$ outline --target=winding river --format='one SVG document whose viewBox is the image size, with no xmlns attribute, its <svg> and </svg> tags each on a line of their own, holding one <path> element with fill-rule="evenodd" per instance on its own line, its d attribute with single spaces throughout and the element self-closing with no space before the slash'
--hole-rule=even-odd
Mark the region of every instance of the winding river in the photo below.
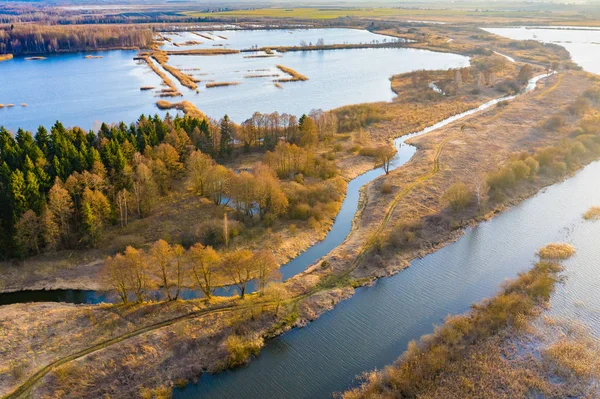
<svg viewBox="0 0 600 399">
<path fill-rule="evenodd" d="M 371 286 L 357 289 L 355 295 L 304 328 L 293 330 L 271 341 L 247 367 L 212 375 L 204 375 L 199 382 L 174 391 L 175 399 L 204 397 L 235 398 L 291 397 L 298 398 L 326 398 L 355 384 L 355 375 L 392 363 L 406 348 L 408 342 L 432 331 L 432 326 L 443 321 L 445 315 L 465 312 L 472 303 L 494 294 L 502 281 L 528 269 L 535 260 L 535 252 L 544 244 L 554 241 L 571 242 L 579 253 L 566 263 L 567 283 L 559 287 L 553 298 L 552 314 L 559 317 L 575 315 L 600 335 L 600 295 L 596 283 L 600 274 L 600 223 L 584 222 L 581 216 L 589 207 L 600 204 L 600 162 L 594 162 L 564 182 L 554 185 L 487 222 L 470 229 L 457 241 L 436 252 L 411 262 L 412 267 L 393 277 L 378 280 Z M 344 242 L 351 229 L 352 221 L 358 206 L 360 188 L 385 173 L 379 168 L 361 175 L 349 183 L 346 197 L 332 229 L 325 239 L 282 267 L 283 279 L 291 278 Z M 448 119 L 426 129 L 394 140 L 398 152 L 391 168 L 398 168 L 409 160 L 417 150 L 404 142 L 410 138 L 424 134 L 490 107 L 508 97 L 488 102 L 480 107 Z M 54 299 L 47 296 L 42 300 L 57 300 L 92 303 L 105 299 L 101 293 L 74 291 L 63 291 Z M 526 91 L 531 91 L 542 75 L 530 81 Z M 5 303 L 33 300 L 15 297 Z M 19 296 L 23 293 L 0 295 L 0 304 L 9 295 Z"/>
</svg>

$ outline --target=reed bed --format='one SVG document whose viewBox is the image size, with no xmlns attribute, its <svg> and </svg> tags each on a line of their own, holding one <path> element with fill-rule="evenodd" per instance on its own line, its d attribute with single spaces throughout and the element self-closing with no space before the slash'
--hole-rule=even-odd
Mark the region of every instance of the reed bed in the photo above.
<svg viewBox="0 0 600 399">
<path fill-rule="evenodd" d="M 26 57 L 25 60 L 44 60 L 48 58 L 40 56 L 35 56 L 33 57 Z"/>
<path fill-rule="evenodd" d="M 291 76 L 291 78 L 287 78 L 277 79 L 276 82 L 281 82 L 302 81 L 306 81 L 310 80 L 304 75 L 303 75 L 291 68 L 278 64 L 277 67 L 278 68 L 283 72 Z"/>
<path fill-rule="evenodd" d="M 542 248 L 539 252 L 539 256 L 541 259 L 560 260 L 565 260 L 569 258 L 575 254 L 575 248 L 569 244 L 565 243 L 551 243 Z"/>
<path fill-rule="evenodd" d="M 0 109 L 1 109 L 5 107 L 3 103 L 2 105 L 0 102 Z"/>
<path fill-rule="evenodd" d="M 27 104 L 25 103 L 21 103 L 22 108 L 23 107 L 27 107 Z"/>
<path fill-rule="evenodd" d="M 191 32 L 194 34 L 201 37 L 206 39 L 209 40 L 213 41 L 215 40 L 211 37 L 207 35 L 196 32 Z"/>
<path fill-rule="evenodd" d="M 189 89 L 196 90 L 197 86 L 195 79 L 189 75 L 182 72 L 178 69 L 167 64 L 168 60 L 168 55 L 164 52 L 159 51 L 152 53 L 152 58 L 158 62 L 162 67 L 170 73 L 177 78 L 182 85 L 188 87 Z"/>
<path fill-rule="evenodd" d="M 215 35 L 218 37 L 224 40 L 228 40 L 228 38 L 224 36 L 220 35 Z"/>
<path fill-rule="evenodd" d="M 198 49 L 180 50 L 176 50 L 166 51 L 166 55 L 217 55 L 236 54 L 240 53 L 240 50 L 219 48 L 217 49 Z"/>
<path fill-rule="evenodd" d="M 277 77 L 281 75 L 277 74 L 247 74 L 249 75 L 245 75 L 244 78 L 260 78 Z"/>
<path fill-rule="evenodd" d="M 156 88 L 155 86 L 144 86 L 140 87 L 141 92 L 142 91 L 145 91 L 152 90 Z"/>
<path fill-rule="evenodd" d="M 104 58 L 103 56 L 93 55 L 87 55 L 83 58 L 88 59 L 99 59 Z"/>
<path fill-rule="evenodd" d="M 280 83 L 276 82 L 274 83 L 275 87 L 276 87 L 280 89 L 283 89 L 283 87 Z"/>
<path fill-rule="evenodd" d="M 224 87 L 227 86 L 239 85 L 241 83 L 237 82 L 208 82 L 210 83 L 206 83 L 206 88 Z"/>
<path fill-rule="evenodd" d="M 600 206 L 594 206 L 596 207 L 591 207 L 583 216 L 585 220 L 589 220 L 594 221 L 600 220 Z"/>
<path fill-rule="evenodd" d="M 11 108 L 14 107 L 14 104 L 7 104 L 6 106 L 7 108 Z"/>
<path fill-rule="evenodd" d="M 243 58 L 251 59 L 254 58 L 280 58 L 281 56 L 282 55 L 274 54 L 259 54 L 255 55 L 251 55 L 245 56 Z"/>
<path fill-rule="evenodd" d="M 164 85 L 168 87 L 167 92 L 163 89 L 160 94 L 161 97 L 173 97 L 182 95 L 177 89 L 174 83 L 169 79 L 165 73 L 158 68 L 150 58 L 150 54 L 146 53 L 136 57 L 137 59 L 144 60 L 147 64 L 162 80 Z"/>
<path fill-rule="evenodd" d="M 13 59 L 13 54 L 0 54 L 0 62 L 5 61 L 7 61 Z"/>
<path fill-rule="evenodd" d="M 168 101 L 164 100 L 159 100 L 156 104 L 158 108 L 162 110 L 175 109 L 183 111 L 185 115 L 196 118 L 203 119 L 207 116 L 201 111 L 192 103 L 186 100 L 176 103 L 172 103 Z"/>
</svg>

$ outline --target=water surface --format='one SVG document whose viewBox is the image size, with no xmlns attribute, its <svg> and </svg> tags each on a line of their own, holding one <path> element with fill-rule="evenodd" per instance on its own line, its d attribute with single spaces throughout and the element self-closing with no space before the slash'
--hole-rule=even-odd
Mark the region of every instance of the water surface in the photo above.
<svg viewBox="0 0 600 399">
<path fill-rule="evenodd" d="M 568 50 L 571 55 L 573 61 L 589 72 L 600 74 L 600 28 L 586 27 L 515 27 L 511 28 L 489 28 L 483 29 L 489 32 L 516 40 L 535 40 L 545 43 L 552 43 L 561 45 Z"/>
</svg>

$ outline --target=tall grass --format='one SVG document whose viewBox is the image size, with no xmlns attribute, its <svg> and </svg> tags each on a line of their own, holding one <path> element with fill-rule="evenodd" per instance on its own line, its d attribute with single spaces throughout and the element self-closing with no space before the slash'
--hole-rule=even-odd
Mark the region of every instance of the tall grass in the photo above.
<svg viewBox="0 0 600 399">
<path fill-rule="evenodd" d="M 361 386 L 344 393 L 342 397 L 346 399 L 365 398 L 386 398 L 390 397 L 413 398 L 418 397 L 435 388 L 438 379 L 453 372 L 456 361 L 463 358 L 469 349 L 484 342 L 509 326 L 522 331 L 529 321 L 539 314 L 540 306 L 547 303 L 559 278 L 558 274 L 562 269 L 558 263 L 544 260 L 540 260 L 532 269 L 504 285 L 502 291 L 492 298 L 473 305 L 469 314 L 448 317 L 444 324 L 436 328 L 432 334 L 423 337 L 417 342 L 412 340 L 407 350 L 394 365 L 386 367 L 383 371 L 370 373 L 366 382 Z"/>
<path fill-rule="evenodd" d="M 303 75 L 291 68 L 278 64 L 277 67 L 279 69 L 283 72 L 291 76 L 291 78 L 285 78 L 277 79 L 276 82 L 280 82 L 301 81 L 306 81 L 310 79 L 304 75 Z"/>
<path fill-rule="evenodd" d="M 596 206 L 595 207 L 591 207 L 582 217 L 586 220 L 591 220 L 593 221 L 600 220 L 600 207 Z"/>
</svg>

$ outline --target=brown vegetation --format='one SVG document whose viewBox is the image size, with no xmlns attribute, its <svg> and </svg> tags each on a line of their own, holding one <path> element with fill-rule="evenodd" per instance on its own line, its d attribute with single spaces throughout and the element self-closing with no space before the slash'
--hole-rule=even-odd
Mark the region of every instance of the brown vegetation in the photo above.
<svg viewBox="0 0 600 399">
<path fill-rule="evenodd" d="M 591 207 L 582 217 L 586 220 L 590 220 L 594 221 L 596 220 L 600 220 L 600 207 Z"/>
<path fill-rule="evenodd" d="M 237 82 L 210 82 L 206 83 L 206 88 L 224 87 L 227 86 L 238 85 L 241 83 Z"/>
<path fill-rule="evenodd" d="M 13 59 L 13 54 L 0 54 L 0 62 L 5 61 L 7 61 Z"/>
<path fill-rule="evenodd" d="M 177 109 L 182 111 L 188 116 L 195 118 L 202 119 L 206 118 L 206 115 L 201 111 L 192 103 L 186 100 L 176 103 L 172 103 L 165 100 L 161 100 L 156 103 L 157 107 L 163 110 L 172 109 Z"/>
<path fill-rule="evenodd" d="M 178 69 L 167 64 L 168 60 L 168 56 L 166 52 L 160 51 L 154 51 L 151 55 L 162 67 L 178 79 L 181 84 L 193 90 L 197 90 L 197 85 L 195 79 L 189 75 L 182 72 Z"/>
<path fill-rule="evenodd" d="M 547 304 L 559 278 L 558 273 L 562 270 L 559 264 L 542 260 L 535 265 L 533 269 L 505 285 L 502 291 L 494 297 L 472 306 L 472 310 L 465 316 L 449 316 L 443 325 L 437 327 L 431 335 L 424 336 L 417 342 L 411 342 L 407 350 L 393 366 L 388 366 L 384 371 L 367 374 L 365 383 L 360 387 L 345 393 L 342 398 L 440 397 L 441 389 L 449 389 L 438 381 L 443 380 L 455 392 L 461 392 L 460 397 L 470 396 L 474 386 L 454 376 L 457 374 L 462 375 L 462 367 L 478 367 L 474 365 L 468 366 L 472 361 L 468 355 L 491 339 L 500 335 L 509 328 L 516 332 L 523 332 L 530 321 L 540 314 L 541 307 Z M 506 388 L 487 386 L 484 391 L 486 396 L 495 397 Z M 522 388 L 514 383 L 509 385 L 509 389 Z M 486 379 L 492 379 L 494 374 L 486 375 Z M 470 359 L 463 364 L 464 359 Z M 492 369 L 488 372 L 495 373 Z"/>
<path fill-rule="evenodd" d="M 237 54 L 241 52 L 239 50 L 227 49 L 189 49 L 187 50 L 176 50 L 166 51 L 167 55 L 191 55 L 204 56 L 216 55 Z"/>
<path fill-rule="evenodd" d="M 291 68 L 281 65 L 277 65 L 277 69 L 278 68 L 283 72 L 291 76 L 291 78 L 285 78 L 277 79 L 276 82 L 284 82 L 303 81 L 307 81 L 308 79 L 307 77 L 303 75 Z"/>
<path fill-rule="evenodd" d="M 9 53 L 16 54 L 38 54 L 116 49 L 130 49 L 149 48 L 152 44 L 152 31 L 146 27 L 131 25 L 124 26 L 102 25 L 49 25 L 16 23 L 11 30 L 11 24 L 0 26 L 0 54 Z"/>
<path fill-rule="evenodd" d="M 146 53 L 142 53 L 142 54 L 135 58 L 145 61 L 148 66 L 162 79 L 164 85 L 168 88 L 160 92 L 159 97 L 176 97 L 182 95 L 178 90 L 174 83 L 167 76 L 163 71 L 158 68 L 150 58 L 150 54 Z"/>
</svg>

